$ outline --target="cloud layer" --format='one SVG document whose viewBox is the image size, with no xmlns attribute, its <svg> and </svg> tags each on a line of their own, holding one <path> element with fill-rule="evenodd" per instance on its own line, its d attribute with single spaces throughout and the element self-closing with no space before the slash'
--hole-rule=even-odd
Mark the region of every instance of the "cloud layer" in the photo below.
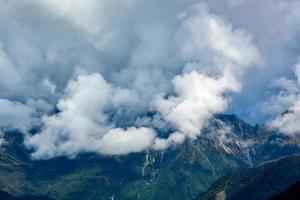
<svg viewBox="0 0 300 200">
<path fill-rule="evenodd" d="M 113 1 L 95 0 L 78 1 L 68 0 L 10 0 L 0 0 L 0 110 L 0 130 L 18 129 L 25 134 L 25 146 L 32 150 L 32 157 L 36 159 L 46 159 L 58 156 L 74 157 L 81 152 L 98 152 L 111 155 L 120 155 L 152 149 L 164 149 L 197 137 L 201 132 L 203 126 L 214 114 L 230 110 L 244 115 L 250 113 L 249 118 L 254 117 L 256 112 L 248 112 L 254 103 L 264 101 L 263 93 L 269 82 L 283 72 L 289 71 L 278 64 L 287 65 L 294 61 L 298 50 L 292 45 L 300 36 L 298 15 L 300 6 L 299 2 L 291 0 L 287 1 L 230 0 L 226 1 L 216 0 L 209 1 L 153 0 L 117 0 Z M 293 91 L 284 96 L 290 110 L 297 110 L 298 95 Z M 282 83 L 298 88 L 297 81 L 287 81 L 288 77 Z M 33 134 L 28 130 L 39 127 L 39 131 Z M 281 52 L 286 52 L 283 59 L 279 56 Z"/>
<path fill-rule="evenodd" d="M 176 18 L 179 30 L 161 30 L 154 28 L 155 32 L 159 31 L 158 40 L 163 39 L 163 47 L 149 35 L 142 30 L 142 42 L 137 45 L 137 50 L 129 60 L 129 66 L 122 69 L 121 74 L 133 76 L 133 84 L 127 83 L 122 87 L 110 84 L 98 73 L 78 77 L 74 80 L 70 81 L 65 91 L 67 97 L 59 100 L 57 106 L 59 113 L 51 116 L 46 116 L 42 118 L 43 127 L 40 133 L 28 137 L 26 145 L 34 149 L 33 158 L 48 158 L 64 155 L 72 157 L 81 152 L 100 152 L 104 154 L 124 154 L 142 151 L 150 148 L 163 149 L 175 144 L 182 143 L 185 138 L 194 139 L 200 134 L 203 124 L 216 113 L 224 111 L 228 105 L 228 100 L 224 95 L 229 92 L 237 92 L 240 88 L 239 80 L 246 68 L 250 65 L 259 62 L 259 52 L 251 42 L 251 36 L 243 30 L 232 30 L 231 24 L 214 15 L 210 14 L 205 4 L 196 4 L 189 7 L 187 11 Z M 126 123 L 124 128 L 118 127 L 119 122 L 114 120 L 117 113 L 124 113 L 123 117 L 130 111 L 134 112 L 135 105 L 138 109 L 136 114 L 132 113 L 129 117 L 135 118 L 141 115 L 140 111 L 147 113 L 149 108 L 159 115 L 162 123 L 170 123 L 177 132 L 171 134 L 165 139 L 158 137 L 154 125 L 150 123 L 147 127 L 131 127 L 135 124 Z M 169 66 L 163 67 L 168 60 L 173 61 L 174 54 L 180 57 L 174 60 L 180 61 L 183 75 L 175 75 Z M 77 24 L 82 26 L 81 18 L 77 19 L 76 9 L 71 12 L 62 8 L 64 13 Z M 166 47 L 173 45 L 172 37 L 179 39 L 175 44 L 178 49 L 169 51 Z M 94 37 L 95 32 L 89 29 L 90 24 L 83 24 L 83 28 Z M 174 74 L 169 83 L 165 73 L 169 71 Z M 153 87 L 164 78 L 163 85 L 157 89 Z M 87 21 L 94 22 L 91 18 L 96 16 L 87 16 Z M 157 80 L 148 73 L 159 76 Z M 168 31 L 168 39 L 164 33 Z M 152 52 L 152 48 L 160 52 Z M 161 52 L 160 47 L 166 49 Z M 170 90 L 170 83 L 174 91 Z M 86 6 L 90 9 L 89 2 Z"/>
<path fill-rule="evenodd" d="M 49 158 L 63 155 L 73 157 L 82 152 L 100 152 L 106 154 L 124 154 L 142 151 L 150 147 L 155 136 L 154 130 L 147 128 L 139 128 L 131 127 L 124 130 L 120 128 L 115 128 L 107 112 L 112 109 L 116 112 L 123 106 L 131 105 L 136 102 L 136 96 L 129 90 L 117 87 L 115 88 L 106 82 L 100 74 L 92 74 L 90 75 L 81 75 L 75 80 L 70 81 L 65 91 L 66 97 L 59 100 L 57 107 L 59 111 L 57 114 L 42 117 L 42 122 L 43 126 L 41 132 L 34 135 L 27 135 L 25 142 L 26 145 L 34 150 L 32 157 L 37 159 L 42 158 Z"/>
</svg>

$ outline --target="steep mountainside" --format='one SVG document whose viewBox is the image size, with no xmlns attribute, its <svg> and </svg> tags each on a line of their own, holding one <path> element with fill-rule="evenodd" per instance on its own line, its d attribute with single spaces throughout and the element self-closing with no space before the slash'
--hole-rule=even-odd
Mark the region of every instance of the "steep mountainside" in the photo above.
<svg viewBox="0 0 300 200">
<path fill-rule="evenodd" d="M 300 154 L 296 154 L 291 156 L 285 157 L 277 160 L 271 161 L 261 165 L 256 168 L 239 171 L 227 176 L 221 178 L 213 184 L 211 185 L 209 190 L 199 196 L 196 200 L 213 200 L 217 199 L 236 200 L 240 199 L 247 200 L 264 200 L 276 195 L 285 190 L 292 184 L 300 180 Z"/>
<path fill-rule="evenodd" d="M 281 193 L 277 195 L 276 195 L 269 199 L 270 200 L 288 200 L 299 199 L 300 197 L 300 181 L 297 181 L 297 182 L 291 185 L 288 189 Z"/>
<path fill-rule="evenodd" d="M 183 145 L 161 152 L 152 151 L 124 156 L 103 156 L 95 154 L 82 154 L 75 159 L 59 158 L 41 161 L 33 161 L 29 159 L 29 152 L 24 149 L 21 135 L 15 132 L 6 133 L 6 144 L 1 147 L 0 152 L 0 189 L 15 195 L 23 195 L 28 194 L 45 196 L 55 199 L 105 199 L 126 200 L 137 199 L 158 200 L 179 199 L 183 200 L 194 199 L 200 193 L 208 189 L 211 183 L 223 176 L 237 170 L 251 167 L 268 160 L 299 151 L 298 143 L 289 138 L 284 138 L 266 130 L 262 127 L 253 127 L 233 115 L 220 115 L 204 130 L 202 135 L 195 141 L 188 141 Z"/>
<path fill-rule="evenodd" d="M 3 200 L 51 200 L 51 199 L 46 197 L 38 196 L 27 195 L 19 197 L 14 196 L 6 192 L 2 191 L 0 191 L 0 199 Z"/>
</svg>

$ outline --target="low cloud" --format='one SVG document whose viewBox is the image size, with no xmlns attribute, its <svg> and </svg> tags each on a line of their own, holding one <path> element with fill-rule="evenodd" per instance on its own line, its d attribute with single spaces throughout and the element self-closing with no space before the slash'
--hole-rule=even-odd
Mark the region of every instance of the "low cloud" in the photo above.
<svg viewBox="0 0 300 200">
<path fill-rule="evenodd" d="M 263 104 L 266 106 L 267 110 L 272 111 L 278 114 L 277 117 L 268 123 L 269 126 L 276 129 L 282 133 L 291 136 L 295 136 L 300 137 L 300 129 L 299 125 L 300 115 L 300 89 L 299 91 L 300 83 L 300 61 L 294 67 L 295 79 L 280 78 L 274 82 L 273 86 L 277 86 L 279 90 L 279 94 L 273 96 L 267 101 Z"/>
<path fill-rule="evenodd" d="M 27 135 L 25 142 L 28 148 L 32 148 L 34 152 L 31 156 L 36 159 L 43 158 L 51 158 L 57 156 L 66 156 L 73 157 L 82 152 L 100 152 L 106 154 L 124 154 L 148 148 L 155 134 L 152 130 L 145 128 L 129 128 L 126 130 L 118 129 L 114 129 L 114 124 L 110 122 L 109 114 L 107 113 L 108 109 L 115 109 L 115 112 L 123 106 L 131 106 L 135 101 L 135 95 L 129 90 L 117 87 L 116 88 L 106 82 L 100 74 L 93 74 L 89 75 L 81 75 L 75 80 L 70 81 L 65 91 L 66 97 L 59 100 L 57 106 L 59 113 L 49 116 L 42 117 L 43 128 L 39 133 L 32 135 Z M 140 141 L 135 140 L 135 135 Z"/>
<path fill-rule="evenodd" d="M 104 153 L 105 154 L 122 155 L 135 152 L 141 152 L 146 150 L 150 148 L 153 144 L 154 140 L 156 136 L 155 132 L 150 128 L 141 127 L 141 128 L 130 127 L 125 130 L 120 128 L 116 128 L 111 130 L 106 134 L 104 136 L 102 139 L 100 147 L 100 152 Z"/>
<path fill-rule="evenodd" d="M 152 103 L 153 103 L 153 108 L 162 114 L 163 118 L 167 121 L 175 125 L 176 128 L 181 132 L 187 135 L 191 138 L 196 138 L 201 132 L 203 125 L 213 114 L 221 112 L 225 110 L 228 104 L 228 100 L 224 96 L 225 92 L 238 90 L 238 85 L 234 80 L 230 80 L 231 77 L 222 77 L 215 79 L 194 71 L 190 73 L 175 77 L 172 82 L 177 96 L 170 96 L 166 98 L 161 95 L 157 96 Z"/>
<path fill-rule="evenodd" d="M 18 130 L 25 133 L 32 127 L 33 123 L 33 115 L 35 111 L 33 108 L 25 104 L 23 104 L 19 102 L 10 101 L 6 99 L 0 99 L 0 131 L 1 133 L 9 130 Z"/>
<path fill-rule="evenodd" d="M 174 146 L 182 144 L 185 140 L 186 139 L 186 135 L 179 132 L 173 132 L 175 133 L 171 133 L 168 138 L 165 139 L 161 138 L 156 138 L 152 147 L 155 150 L 164 150 L 170 147 L 170 146 Z"/>
<path fill-rule="evenodd" d="M 171 134 L 169 139 L 164 142 L 168 143 L 174 137 L 178 135 L 178 133 L 183 135 L 179 141 L 184 141 L 185 135 L 190 139 L 194 139 L 201 134 L 202 127 L 214 114 L 222 112 L 227 109 L 230 99 L 225 95 L 234 92 L 239 92 L 241 85 L 240 80 L 247 68 L 252 64 L 261 62 L 260 56 L 258 51 L 255 46 L 251 43 L 251 36 L 247 34 L 244 30 L 232 30 L 232 26 L 214 15 L 208 13 L 206 6 L 201 4 L 191 8 L 193 12 L 183 23 L 186 31 L 191 35 L 185 39 L 182 54 L 190 59 L 200 59 L 208 51 L 210 52 L 209 56 L 212 56 L 213 64 L 217 69 L 217 74 L 215 69 L 210 68 L 203 72 L 203 68 L 200 63 L 195 62 L 191 63 L 187 63 L 184 69 L 185 73 L 175 76 L 172 81 L 174 89 L 175 95 L 158 94 L 152 102 L 152 108 L 160 114 L 164 120 L 174 125 L 178 131 L 175 135 Z"/>
<path fill-rule="evenodd" d="M 120 155 L 152 149 L 161 150 L 180 144 L 187 139 L 195 139 L 201 132 L 203 125 L 215 114 L 226 110 L 230 101 L 228 95 L 233 92 L 238 92 L 241 87 L 241 79 L 248 67 L 260 61 L 259 51 L 252 43 L 250 35 L 244 30 L 240 29 L 234 30 L 231 24 L 210 13 L 205 4 L 197 4 L 189 7 L 188 12 L 180 17 L 180 28 L 172 33 L 170 39 L 165 38 L 166 29 L 155 28 L 160 42 L 165 42 L 163 48 L 173 44 L 171 37 L 179 39 L 176 43 L 177 48 L 175 52 L 166 50 L 159 53 L 164 57 L 159 56 L 154 52 L 160 49 L 161 43 L 155 43 L 151 35 L 141 32 L 142 40 L 133 55 L 129 60 L 130 65 L 121 70 L 119 74 L 132 79 L 133 83 L 119 84 L 123 81 L 114 82 L 114 79 L 105 79 L 101 72 L 89 73 L 84 69 L 74 74 L 75 78 L 70 80 L 57 104 L 58 113 L 53 115 L 44 115 L 41 120 L 43 125 L 39 133 L 26 136 L 25 145 L 33 150 L 32 157 L 36 159 L 46 159 L 58 156 L 74 157 L 81 152 L 96 152 L 112 155 Z M 175 132 L 168 133 L 167 137 L 160 136 L 156 131 L 158 123 L 162 126 L 170 126 Z M 180 72 L 176 74 L 175 70 L 164 66 L 168 60 L 172 62 L 177 60 L 182 64 Z M 138 126 L 137 119 L 148 114 L 150 111 L 155 113 L 148 121 L 147 126 Z M 43 83 L 53 94 L 56 90 L 56 86 L 46 78 Z M 72 19 L 81 26 L 82 20 L 73 17 L 71 12 Z"/>
<path fill-rule="evenodd" d="M 34 112 L 35 119 L 41 129 L 35 134 L 25 133 L 25 145 L 32 150 L 32 158 L 37 159 L 47 159 L 58 156 L 74 157 L 81 152 L 98 152 L 103 154 L 120 155 L 152 149 L 165 149 L 197 137 L 205 124 L 214 114 L 226 111 L 231 101 L 231 94 L 241 90 L 245 73 L 250 67 L 261 63 L 260 51 L 253 42 L 251 34 L 211 11 L 209 2 L 159 0 L 149 1 L 126 0 L 108 1 L 89 0 L 83 3 L 66 0 L 19 1 L 21 0 L 0 1 L 2 14 L 0 22 L 0 69 L 4 71 L 0 76 L 0 97 L 13 101 L 22 100 L 23 104 L 19 103 L 17 107 L 29 107 L 26 116 Z M 23 124 L 26 130 L 30 123 L 26 120 Z M 25 116 L 21 119 L 33 120 Z M 159 8 L 168 7 L 168 11 Z M 21 125 L 15 124 L 21 129 Z"/>
</svg>

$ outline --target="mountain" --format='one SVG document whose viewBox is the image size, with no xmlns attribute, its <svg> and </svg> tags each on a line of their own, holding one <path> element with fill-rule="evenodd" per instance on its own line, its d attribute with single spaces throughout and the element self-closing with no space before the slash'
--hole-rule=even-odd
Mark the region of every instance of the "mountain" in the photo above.
<svg viewBox="0 0 300 200">
<path fill-rule="evenodd" d="M 105 156 L 94 153 L 80 155 L 74 159 L 69 159 L 64 157 L 47 160 L 34 161 L 29 159 L 29 152 L 24 148 L 22 135 L 14 131 L 5 134 L 6 144 L 0 148 L 0 189 L 16 196 L 31 195 L 45 196 L 54 199 L 81 199 L 85 200 L 94 199 L 107 199 L 124 200 L 139 199 L 156 200 L 160 199 L 164 200 L 175 199 L 187 200 L 196 198 L 198 194 L 208 189 L 211 184 L 219 178 L 240 169 L 250 168 L 271 159 L 275 159 L 279 157 L 300 151 L 297 141 L 272 132 L 261 126 L 253 126 L 233 115 L 218 115 L 213 119 L 196 140 L 188 141 L 184 144 L 164 151 L 150 151 L 142 153 L 130 154 L 126 156 Z"/>
<path fill-rule="evenodd" d="M 17 198 L 10 194 L 6 192 L 2 191 L 0 191 L 0 199 L 3 200 L 17 200 Z"/>
<path fill-rule="evenodd" d="M 297 154 L 289 156 L 283 158 L 267 162 L 255 168 L 249 169 L 244 170 L 236 172 L 221 178 L 210 186 L 210 189 L 209 189 L 198 197 L 197 200 L 220 200 L 224 199 L 229 200 L 236 200 L 240 199 L 247 200 L 267 200 L 273 196 L 278 194 L 285 190 L 292 184 L 300 180 L 300 154 Z"/>
<path fill-rule="evenodd" d="M 0 191 L 0 200 L 51 200 L 51 199 L 46 197 L 38 196 L 27 195 L 19 197 L 14 196 L 6 192 L 2 191 Z"/>
<path fill-rule="evenodd" d="M 270 198 L 269 200 L 295 200 L 300 198 L 300 181 L 297 181 L 297 182 L 291 185 L 288 189 L 281 193 Z"/>
</svg>

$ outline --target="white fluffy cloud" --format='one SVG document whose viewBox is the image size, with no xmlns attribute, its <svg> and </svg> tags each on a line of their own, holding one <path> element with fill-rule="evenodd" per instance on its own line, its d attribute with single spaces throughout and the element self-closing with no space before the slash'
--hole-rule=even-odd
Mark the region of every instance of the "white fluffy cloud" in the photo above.
<svg viewBox="0 0 300 200">
<path fill-rule="evenodd" d="M 116 110 L 125 105 L 128 106 L 132 105 L 136 100 L 135 94 L 129 90 L 120 88 L 115 88 L 106 82 L 100 74 L 93 74 L 89 75 L 81 75 L 75 80 L 70 81 L 65 91 L 66 97 L 59 100 L 57 107 L 60 112 L 51 116 L 45 116 L 42 118 L 43 126 L 41 132 L 34 135 L 27 135 L 25 143 L 28 147 L 34 149 L 32 157 L 36 159 L 43 158 L 49 158 L 57 156 L 65 156 L 74 157 L 80 152 L 100 152 L 106 154 L 124 154 L 141 151 L 148 148 L 152 143 L 155 133 L 151 129 L 145 128 L 128 128 L 127 130 L 115 129 L 113 124 L 110 121 L 108 111 L 112 108 Z"/>
<path fill-rule="evenodd" d="M 186 73 L 174 77 L 172 81 L 176 96 L 162 94 L 157 96 L 152 103 L 153 109 L 159 112 L 165 120 L 173 124 L 181 134 L 188 136 L 190 138 L 196 138 L 200 133 L 205 122 L 215 114 L 222 112 L 227 109 L 229 99 L 225 95 L 231 92 L 238 92 L 241 86 L 240 79 L 244 73 L 246 68 L 252 64 L 261 62 L 258 50 L 251 42 L 251 36 L 247 34 L 244 30 L 233 30 L 231 24 L 226 23 L 218 17 L 208 13 L 204 5 L 200 4 L 192 8 L 192 14 L 184 20 L 183 24 L 190 37 L 185 38 L 182 50 L 183 56 L 190 59 L 200 60 L 209 52 L 208 57 L 203 58 L 213 61 L 209 67 L 212 68 L 211 65 L 216 66 L 218 70 L 212 69 L 214 76 L 202 72 L 201 63 L 188 63 L 185 68 Z M 207 72 L 211 72 L 210 68 Z"/>
<path fill-rule="evenodd" d="M 278 114 L 276 118 L 270 121 L 268 125 L 272 128 L 278 129 L 281 133 L 286 134 L 290 136 L 300 136 L 300 129 L 299 125 L 300 115 L 300 89 L 299 91 L 300 83 L 300 61 L 294 66 L 295 76 L 296 80 L 291 80 L 284 78 L 275 81 L 276 84 L 272 85 L 279 87 L 279 94 L 271 97 L 268 101 L 264 103 L 268 111 L 272 111 Z"/>
<path fill-rule="evenodd" d="M 173 80 L 174 88 L 177 96 L 170 96 L 166 98 L 160 95 L 153 102 L 153 108 L 163 115 L 166 120 L 174 124 L 178 130 L 192 138 L 194 138 L 201 133 L 201 129 L 206 120 L 210 118 L 213 114 L 221 112 L 225 110 L 228 104 L 228 100 L 223 96 L 226 92 L 239 90 L 239 86 L 232 77 L 228 76 L 221 77 L 216 79 L 193 71 L 190 73 L 175 77 Z"/>
<path fill-rule="evenodd" d="M 131 127 L 126 130 L 120 128 L 116 128 L 111 130 L 106 134 L 104 136 L 101 142 L 100 148 L 102 153 L 106 154 L 121 155 L 130 153 L 135 152 L 141 152 L 150 148 L 153 144 L 156 135 L 154 131 L 152 129 L 143 127 L 139 128 Z"/>
<path fill-rule="evenodd" d="M 216 113 L 226 110 L 229 100 L 226 96 L 231 92 L 238 92 L 241 86 L 240 79 L 247 67 L 260 61 L 258 49 L 252 44 L 251 37 L 245 30 L 240 29 L 234 30 L 231 24 L 210 13 L 204 4 L 197 4 L 188 7 L 187 12 L 178 16 L 178 12 L 165 22 L 152 24 L 154 17 L 150 16 L 149 28 L 141 25 L 139 21 L 133 27 L 141 42 L 136 46 L 128 60 L 129 65 L 115 72 L 106 81 L 99 72 L 88 75 L 80 75 L 74 80 L 69 81 L 64 93 L 57 103 L 58 113 L 50 116 L 45 115 L 42 119 L 43 126 L 40 132 L 34 135 L 28 135 L 25 142 L 28 147 L 33 149 L 32 157 L 36 159 L 63 156 L 75 157 L 79 152 L 99 152 L 105 154 L 124 154 L 142 151 L 148 149 L 164 149 L 183 142 L 186 138 L 195 139 L 200 133 L 205 122 Z M 99 16 L 93 12 L 102 10 L 104 5 L 115 8 L 113 4 L 99 3 L 91 0 L 82 6 L 79 2 L 65 1 L 62 6 L 55 1 L 45 1 L 48 6 L 58 9 L 57 15 L 84 29 L 93 39 L 108 28 L 107 21 L 102 22 L 96 20 Z M 160 124 L 169 123 L 177 130 L 164 139 L 156 135 L 154 119 L 149 122 L 147 127 L 134 127 L 136 118 L 148 112 L 149 106 L 152 111 L 158 112 L 155 116 L 160 116 Z M 125 15 L 139 3 L 146 4 L 145 2 L 131 1 L 118 6 L 125 7 L 120 14 Z M 56 92 L 56 85 L 47 79 L 43 79 L 43 85 L 48 87 L 51 93 Z M 167 24 L 166 29 L 163 23 L 169 23 L 173 19 L 179 28 L 175 29 Z M 117 17 L 105 12 L 108 18 L 114 18 L 123 21 Z M 128 128 L 119 128 L 120 121 L 126 121 L 120 126 Z M 178 70 L 183 71 L 183 75 L 178 74 Z M 56 58 L 51 53 L 51 60 Z M 100 11 L 99 15 L 104 15 Z"/>
<path fill-rule="evenodd" d="M 277 117 L 268 124 L 273 128 L 277 129 L 282 133 L 291 136 L 295 136 L 299 137 L 300 135 L 299 121 L 300 119 L 300 100 L 297 100 L 292 107 L 288 107 L 289 111 L 288 111 Z"/>
<path fill-rule="evenodd" d="M 186 137 L 186 135 L 179 132 L 173 132 L 175 133 L 171 133 L 168 138 L 165 139 L 161 138 L 156 138 L 152 146 L 153 149 L 156 150 L 164 150 L 170 147 L 171 146 L 175 146 L 181 144 L 185 141 Z"/>
<path fill-rule="evenodd" d="M 16 0 L 7 1 L 0 0 L 1 17 L 0 22 L 0 69 L 5 73 L 0 73 L 0 98 L 20 99 L 37 112 L 42 126 L 41 130 L 35 135 L 26 134 L 26 146 L 33 149 L 33 158 L 39 159 L 60 156 L 74 157 L 81 152 L 99 152 L 105 154 L 125 154 L 153 148 L 162 149 L 181 143 L 187 138 L 192 139 L 200 134 L 203 124 L 216 113 L 226 110 L 230 101 L 230 93 L 239 91 L 243 82 L 242 77 L 250 66 L 255 65 L 261 60 L 259 51 L 253 43 L 251 34 L 214 13 L 209 7 L 212 1 L 200 3 L 196 1 L 152 0 L 118 0 L 114 1 L 94 0 L 81 1 L 65 0 L 30 0 L 26 1 Z M 166 126 L 174 131 L 168 138 L 162 138 L 154 131 Z M 56 105 L 58 112 L 54 114 L 52 105 Z M 155 112 L 154 117 L 148 116 L 149 112 Z M 139 121 L 147 118 L 147 123 Z"/>
</svg>

